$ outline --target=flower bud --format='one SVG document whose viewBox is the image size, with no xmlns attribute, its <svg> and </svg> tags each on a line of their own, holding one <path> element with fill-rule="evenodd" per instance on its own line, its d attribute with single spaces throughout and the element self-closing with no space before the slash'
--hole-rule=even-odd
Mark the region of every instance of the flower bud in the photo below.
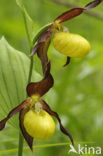
<svg viewBox="0 0 103 156">
<path fill-rule="evenodd" d="M 90 45 L 88 41 L 83 37 L 77 34 L 74 34 L 66 32 L 59 32 L 55 33 L 53 40 L 53 44 L 55 49 L 59 52 L 67 56 L 77 58 L 83 57 L 87 55 L 89 53 L 90 49 Z"/>
<path fill-rule="evenodd" d="M 48 139 L 54 134 L 55 128 L 55 123 L 51 116 L 45 111 L 43 109 L 39 114 L 34 111 L 36 110 L 30 110 L 25 114 L 24 119 L 24 126 L 28 134 L 34 138 L 44 140 Z"/>
</svg>

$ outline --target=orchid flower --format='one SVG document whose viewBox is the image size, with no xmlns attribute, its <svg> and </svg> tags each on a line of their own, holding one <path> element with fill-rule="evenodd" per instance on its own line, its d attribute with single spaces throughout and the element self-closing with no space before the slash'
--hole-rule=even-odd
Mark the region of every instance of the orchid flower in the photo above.
<svg viewBox="0 0 103 156">
<path fill-rule="evenodd" d="M 55 34 L 56 34 L 58 32 L 65 32 L 65 27 L 60 23 L 62 23 L 68 20 L 72 19 L 77 16 L 83 13 L 83 11 L 85 11 L 93 8 L 99 5 L 102 1 L 103 0 L 94 0 L 88 4 L 83 8 L 74 8 L 70 10 L 65 12 L 55 19 L 53 23 L 51 24 L 50 25 L 40 36 L 37 43 L 35 44 L 33 49 L 31 53 L 31 56 L 33 56 L 36 52 L 42 63 L 42 67 L 44 75 L 45 75 L 46 67 L 47 69 L 48 59 L 47 53 L 53 34 Z M 71 34 L 69 35 L 67 34 L 63 36 L 63 33 L 59 34 L 60 35 L 56 35 L 59 36 L 62 34 L 62 36 L 60 38 L 58 37 L 56 41 L 55 41 L 52 41 L 56 43 L 54 43 L 54 47 L 55 49 L 63 54 L 67 55 L 67 60 L 64 66 L 68 65 L 70 62 L 70 58 L 73 57 L 82 57 L 88 54 L 89 50 L 90 50 L 90 46 L 87 40 L 80 36 Z M 66 52 L 66 51 L 69 47 L 70 48 L 69 51 L 78 51 L 79 53 L 80 54 L 74 55 L 70 55 L 69 56 L 70 52 Z M 64 49 L 66 50 L 64 51 L 61 49 L 67 45 L 67 44 L 70 44 L 71 45 Z M 69 41 L 69 43 L 68 42 L 68 40 L 72 37 L 72 40 Z M 63 39 L 67 37 L 67 41 L 66 38 L 64 42 Z M 54 40 L 56 39 L 55 35 L 54 35 Z M 76 41 L 78 40 L 79 40 L 77 44 Z M 78 47 L 81 47 L 81 49 L 79 48 L 78 50 Z M 66 27 L 66 31 L 68 30 Z M 82 54 L 81 54 L 82 52 L 84 53 Z M 71 37 L 68 37 L 70 36 L 71 35 Z M 61 43 L 62 41 L 62 45 Z M 73 46 L 77 46 L 75 47 Z M 74 48 L 74 50 L 72 49 Z M 84 50 L 84 52 L 82 51 Z"/>
<path fill-rule="evenodd" d="M 1 121 L 0 122 L 0 130 L 4 129 L 6 122 L 13 116 L 17 113 L 19 112 L 19 118 L 20 128 L 24 137 L 30 148 L 32 151 L 33 139 L 34 138 L 48 139 L 52 135 L 53 135 L 55 128 L 55 124 L 53 120 L 50 116 L 52 116 L 56 117 L 58 121 L 60 126 L 60 130 L 69 137 L 73 145 L 73 139 L 71 135 L 63 126 L 60 119 L 58 114 L 51 109 L 45 101 L 41 99 L 42 96 L 48 92 L 51 87 L 52 87 L 54 82 L 53 78 L 51 74 L 47 74 L 45 78 L 38 82 L 31 82 L 27 87 L 27 93 L 29 97 L 19 105 L 10 111 L 6 118 L 5 118 Z M 33 115 L 31 119 L 30 116 L 27 115 L 30 114 L 30 111 L 34 116 L 35 114 L 35 119 Z M 34 129 L 32 128 L 35 124 L 36 128 Z M 49 62 L 48 67 L 49 69 L 50 63 L 50 62 Z M 27 125 L 25 124 L 26 122 L 27 124 Z M 31 133 L 32 135 L 32 136 L 30 135 Z M 29 124 L 29 128 L 28 126 Z M 37 128 L 38 126 L 38 130 Z M 48 128 L 49 127 L 51 128 Z"/>
</svg>

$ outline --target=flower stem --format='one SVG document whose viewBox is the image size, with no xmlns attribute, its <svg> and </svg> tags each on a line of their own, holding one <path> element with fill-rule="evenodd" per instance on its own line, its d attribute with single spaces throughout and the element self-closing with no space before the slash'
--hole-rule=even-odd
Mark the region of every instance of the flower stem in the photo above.
<svg viewBox="0 0 103 156">
<path fill-rule="evenodd" d="M 24 139 L 20 131 L 19 133 L 19 141 L 18 152 L 18 156 L 22 156 L 23 150 L 23 141 Z M 29 72 L 28 79 L 28 83 L 30 83 L 32 74 L 33 62 L 33 57 L 31 57 L 30 64 Z"/>
<path fill-rule="evenodd" d="M 18 156 L 22 156 L 23 152 L 23 145 L 24 139 L 22 134 L 21 133 L 20 131 L 19 134 L 19 139 L 18 152 Z M 33 57 L 31 56 L 30 62 L 30 66 L 29 70 L 28 79 L 27 83 L 29 84 L 31 80 L 32 73 L 33 65 Z M 24 14 L 23 14 L 25 26 L 26 31 L 29 44 L 30 48 L 30 52 L 31 52 L 32 46 L 32 41 L 30 39 L 28 32 L 26 20 Z"/>
<path fill-rule="evenodd" d="M 32 74 L 33 64 L 33 57 L 31 57 L 30 60 L 30 66 L 28 78 L 28 85 L 30 83 Z"/>
<path fill-rule="evenodd" d="M 47 29 L 50 25 L 51 24 L 46 25 L 39 30 L 35 36 L 33 41 L 30 40 L 30 37 L 28 33 L 28 29 L 26 21 L 24 14 L 23 14 L 25 26 L 26 31 L 29 44 L 30 48 L 30 53 L 31 53 L 33 46 L 36 42 L 43 31 Z M 18 152 L 18 156 L 22 156 L 23 150 L 23 137 L 20 131 L 19 135 L 19 139 Z M 31 56 L 30 61 L 30 65 L 28 77 L 28 85 L 30 83 L 32 75 L 33 63 L 33 56 Z"/>
<path fill-rule="evenodd" d="M 18 156 L 22 156 L 23 150 L 23 137 L 20 131 L 19 136 L 19 141 L 18 152 Z"/>
</svg>

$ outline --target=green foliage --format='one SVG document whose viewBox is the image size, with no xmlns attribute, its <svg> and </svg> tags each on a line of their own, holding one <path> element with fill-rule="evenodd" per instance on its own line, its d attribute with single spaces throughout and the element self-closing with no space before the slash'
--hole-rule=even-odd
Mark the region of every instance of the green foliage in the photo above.
<svg viewBox="0 0 103 156">
<path fill-rule="evenodd" d="M 91 51 L 90 55 L 82 59 L 72 59 L 70 65 L 64 69 L 62 66 L 66 60 L 65 56 L 62 55 L 55 51 L 52 45 L 50 46 L 48 54 L 52 64 L 52 73 L 55 80 L 55 84 L 53 89 L 48 92 L 48 95 L 44 95 L 47 101 L 54 111 L 57 111 L 61 118 L 64 126 L 72 133 L 74 139 L 77 144 L 80 142 L 95 142 L 97 146 L 102 146 L 103 138 L 103 128 L 102 130 L 103 120 L 103 80 L 103 34 L 102 32 L 103 22 L 93 17 L 87 15 L 83 14 L 82 15 L 63 24 L 69 28 L 70 32 L 74 33 L 78 33 L 86 38 L 90 41 L 91 45 Z M 0 20 L 2 21 L 0 24 L 0 36 L 5 35 L 10 44 L 17 49 L 21 49 L 18 51 L 11 47 L 4 38 L 1 39 L 0 44 L 0 108 L 0 119 L 7 115 L 9 111 L 14 107 L 19 104 L 24 100 L 26 96 L 26 92 L 27 78 L 29 70 L 30 60 L 27 56 L 29 53 L 29 48 L 25 34 L 23 20 L 15 1 L 14 0 L 10 0 L 7 6 L 7 0 L 1 0 L 0 11 Z M 17 0 L 17 4 L 18 4 L 23 14 L 26 18 L 25 22 L 27 26 L 28 35 L 30 44 L 38 30 L 43 25 L 53 21 L 58 15 L 70 8 L 63 6 L 54 3 L 47 0 L 44 1 L 40 0 L 39 1 L 33 0 L 24 0 L 22 5 L 22 1 Z M 1 140 L 8 140 L 8 143 L 0 143 L 0 150 L 5 150 L 15 148 L 17 149 L 17 141 L 10 141 L 10 138 L 17 138 L 17 131 L 8 124 L 6 129 L 2 132 L 0 132 L 0 136 Z M 65 145 L 64 147 L 53 147 L 38 149 L 36 149 L 34 154 L 40 156 L 47 155 L 52 156 L 61 156 L 59 155 L 67 156 L 68 154 L 69 147 Z M 52 139 L 45 141 L 38 141 L 38 144 L 45 144 L 61 142 L 68 142 L 68 138 L 61 133 L 57 124 L 56 132 Z M 37 81 L 41 79 L 40 75 L 36 72 L 40 72 L 40 61 L 34 55 L 34 69 L 33 74 L 32 81 Z M 14 118 L 10 120 L 11 124 L 16 127 L 15 122 L 16 124 L 19 116 L 15 116 Z M 1 151 L 1 155 L 6 155 L 15 156 L 17 150 L 3 154 Z M 102 4 L 93 10 L 102 12 L 103 7 Z M 88 2 L 79 0 L 79 3 L 83 6 Z M 24 156 L 32 154 L 28 151 L 24 151 Z M 30 18 L 29 13 L 31 16 Z"/>
<path fill-rule="evenodd" d="M 1 106 L 0 113 L 0 117 L 1 119 L 7 115 L 11 109 L 18 105 L 24 100 L 26 99 L 26 88 L 28 77 L 30 62 L 29 58 L 24 54 L 22 52 L 18 51 L 10 46 L 7 42 L 4 37 L 0 40 L 0 77 L 0 108 Z M 37 72 L 33 71 L 32 81 L 36 81 L 36 80 L 40 79 L 40 75 Z M 16 121 L 18 121 L 18 117 L 16 117 L 13 121 L 11 118 L 11 124 L 16 127 L 17 126 Z"/>
<path fill-rule="evenodd" d="M 39 27 L 35 24 L 34 23 L 34 22 L 30 17 L 27 12 L 22 2 L 22 0 L 16 0 L 17 4 L 20 8 L 22 13 L 23 13 L 25 25 L 26 25 L 27 33 L 29 42 L 32 46 L 32 42 L 34 38 L 36 28 L 34 27 Z"/>
</svg>

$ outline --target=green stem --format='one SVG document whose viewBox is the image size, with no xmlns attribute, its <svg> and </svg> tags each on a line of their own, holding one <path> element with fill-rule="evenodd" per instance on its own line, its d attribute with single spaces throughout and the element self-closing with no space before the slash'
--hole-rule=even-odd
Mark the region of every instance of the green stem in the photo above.
<svg viewBox="0 0 103 156">
<path fill-rule="evenodd" d="M 23 137 L 20 131 L 19 134 L 19 141 L 18 152 L 18 156 L 22 156 L 23 150 Z M 30 64 L 29 72 L 28 79 L 28 85 L 30 83 L 32 74 L 33 64 L 33 57 L 31 57 Z"/>
<path fill-rule="evenodd" d="M 43 31 L 44 32 L 51 24 L 51 23 L 47 25 L 46 25 L 39 30 L 35 36 L 33 41 L 31 41 L 28 31 L 27 23 L 26 20 L 25 15 L 22 9 L 22 13 L 24 18 L 25 27 L 27 35 L 28 40 L 30 47 L 30 53 L 31 53 L 33 46 L 36 42 Z M 19 139 L 18 152 L 18 156 L 22 156 L 23 150 L 23 136 L 21 135 L 21 131 L 19 134 Z M 33 57 L 31 57 L 30 60 L 30 65 L 28 77 L 28 85 L 30 83 L 32 74 L 33 64 Z"/>
<path fill-rule="evenodd" d="M 19 136 L 19 141 L 18 152 L 18 156 L 22 156 L 23 148 L 23 137 L 20 131 Z"/>
<path fill-rule="evenodd" d="M 22 156 L 23 152 L 23 141 L 24 139 L 20 131 L 19 133 L 19 139 L 18 152 L 18 156 Z M 22 12 L 24 19 L 25 27 L 28 40 L 30 48 L 30 52 L 31 52 L 32 46 L 32 41 L 30 39 L 29 32 L 28 34 L 28 29 L 25 16 L 23 12 Z M 28 77 L 28 85 L 30 83 L 32 74 L 33 64 L 33 57 L 31 57 L 30 61 L 30 65 Z"/>
<path fill-rule="evenodd" d="M 30 60 L 30 66 L 28 79 L 28 85 L 30 83 L 32 74 L 33 64 L 33 57 L 31 57 Z"/>
<path fill-rule="evenodd" d="M 25 14 L 26 13 L 22 12 L 24 20 L 25 27 L 27 36 L 28 41 L 30 46 L 30 51 L 32 47 L 32 41 L 31 40 L 28 32 L 30 32 L 28 30 L 27 23 L 26 19 Z"/>
<path fill-rule="evenodd" d="M 23 150 L 23 137 L 20 131 L 19 136 L 19 141 L 18 152 L 18 156 L 22 156 Z M 33 57 L 31 57 L 30 64 L 30 68 L 28 78 L 28 83 L 30 83 L 32 74 L 33 64 Z"/>
</svg>

